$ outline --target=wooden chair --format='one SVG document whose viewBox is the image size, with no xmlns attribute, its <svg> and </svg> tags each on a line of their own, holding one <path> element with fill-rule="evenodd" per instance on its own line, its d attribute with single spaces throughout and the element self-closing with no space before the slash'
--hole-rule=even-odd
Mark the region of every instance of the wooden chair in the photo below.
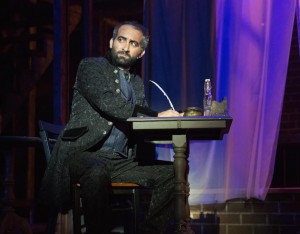
<svg viewBox="0 0 300 234">
<path fill-rule="evenodd" d="M 51 152 L 60 132 L 63 128 L 64 127 L 60 125 L 56 125 L 45 121 L 38 121 L 39 130 L 39 134 L 42 141 L 43 147 L 44 150 L 47 163 L 49 162 L 51 156 Z M 59 211 L 55 208 L 53 208 L 49 210 L 46 234 L 54 234 L 56 231 L 57 218 Z"/>
<path fill-rule="evenodd" d="M 131 222 L 123 224 L 125 233 L 137 233 L 137 224 L 139 201 L 139 185 L 132 183 L 112 183 L 112 191 L 114 196 L 117 200 L 121 198 L 119 205 L 114 204 L 112 210 L 113 214 L 117 214 L 126 215 L 123 217 L 128 217 L 128 213 L 132 214 L 131 215 Z M 47 162 L 48 162 L 51 156 L 51 152 L 53 147 L 60 132 L 64 127 L 61 125 L 57 125 L 46 121 L 38 120 L 39 129 L 39 133 L 42 141 L 45 154 Z M 85 232 L 84 218 L 83 218 L 81 201 L 80 190 L 80 184 L 74 184 L 73 187 L 73 230 L 74 234 L 80 234 Z M 55 233 L 55 229 L 57 218 L 58 212 L 55 210 L 50 212 L 51 213 L 48 222 L 47 233 L 51 234 Z M 123 206 L 125 202 L 127 205 Z"/>
</svg>

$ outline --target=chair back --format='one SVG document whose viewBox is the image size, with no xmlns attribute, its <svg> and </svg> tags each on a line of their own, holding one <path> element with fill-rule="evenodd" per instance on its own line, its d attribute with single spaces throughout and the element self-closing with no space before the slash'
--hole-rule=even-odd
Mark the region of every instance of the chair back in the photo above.
<svg viewBox="0 0 300 234">
<path fill-rule="evenodd" d="M 45 153 L 47 164 L 49 161 L 51 156 L 51 152 L 56 141 L 60 133 L 64 126 L 63 125 L 55 124 L 46 121 L 40 120 L 38 121 L 39 129 L 39 134 L 41 138 L 43 144 L 43 148 Z"/>
<path fill-rule="evenodd" d="M 55 143 L 56 142 L 60 132 L 63 128 L 63 126 L 61 125 L 51 123 L 46 121 L 40 120 L 38 122 L 39 130 L 39 134 L 42 141 L 43 147 L 44 150 L 47 163 L 48 163 L 51 157 L 51 152 Z M 56 232 L 56 228 L 58 211 L 57 208 L 53 207 L 49 210 L 47 226 L 45 233 L 46 234 L 55 234 Z"/>
</svg>

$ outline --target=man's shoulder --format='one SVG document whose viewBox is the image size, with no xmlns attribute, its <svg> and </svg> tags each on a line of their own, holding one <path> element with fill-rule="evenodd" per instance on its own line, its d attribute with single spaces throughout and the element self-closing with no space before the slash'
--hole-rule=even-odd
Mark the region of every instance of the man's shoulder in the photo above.
<svg viewBox="0 0 300 234">
<path fill-rule="evenodd" d="M 108 60 L 104 57 L 86 57 L 82 59 L 81 62 L 82 63 L 94 63 L 105 64 L 109 64 Z"/>
</svg>

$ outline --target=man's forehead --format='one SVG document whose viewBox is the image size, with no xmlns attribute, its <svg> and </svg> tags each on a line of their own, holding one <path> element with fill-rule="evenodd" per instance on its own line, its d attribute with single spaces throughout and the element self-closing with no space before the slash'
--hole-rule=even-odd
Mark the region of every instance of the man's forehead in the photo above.
<svg viewBox="0 0 300 234">
<path fill-rule="evenodd" d="M 125 25 L 127 24 L 123 25 L 119 28 L 118 32 L 118 36 L 123 36 L 129 39 L 139 41 L 141 40 L 143 36 L 142 32 L 137 29 L 131 25 Z"/>
</svg>

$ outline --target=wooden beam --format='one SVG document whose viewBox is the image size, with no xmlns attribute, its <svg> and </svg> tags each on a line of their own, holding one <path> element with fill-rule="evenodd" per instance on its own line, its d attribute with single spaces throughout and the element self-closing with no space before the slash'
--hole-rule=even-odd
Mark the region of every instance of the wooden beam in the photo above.
<svg viewBox="0 0 300 234">
<path fill-rule="evenodd" d="M 82 3 L 82 9 L 83 29 L 83 53 L 84 57 L 89 57 L 93 55 L 93 0 L 83 0 Z"/>
<path fill-rule="evenodd" d="M 54 14 L 54 54 L 53 77 L 53 93 L 54 91 L 53 100 L 54 106 L 53 115 L 53 119 L 54 123 L 58 123 L 63 124 L 67 121 L 69 113 L 69 49 L 69 34 L 68 30 L 69 22 L 69 2 L 61 0 L 54 0 L 54 6 L 53 4 Z"/>
</svg>

